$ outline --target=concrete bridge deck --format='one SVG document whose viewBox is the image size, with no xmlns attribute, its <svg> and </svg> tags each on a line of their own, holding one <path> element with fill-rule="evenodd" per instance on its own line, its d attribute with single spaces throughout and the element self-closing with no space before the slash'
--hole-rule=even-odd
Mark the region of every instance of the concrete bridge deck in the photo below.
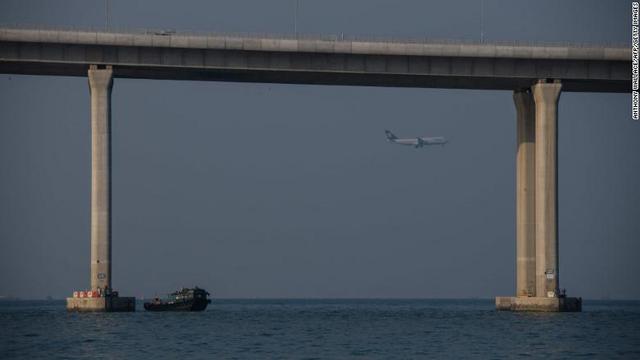
<svg viewBox="0 0 640 360">
<path fill-rule="evenodd" d="M 254 36 L 190 35 L 175 33 L 136 33 L 0 28 L 0 73 L 44 75 L 85 76 L 89 65 L 113 65 L 114 77 L 183 80 L 208 80 L 308 84 L 515 90 L 528 88 L 539 79 L 561 79 L 565 91 L 629 92 L 631 77 L 631 48 L 597 46 L 490 44 L 343 40 L 339 38 L 274 38 Z"/>
</svg>

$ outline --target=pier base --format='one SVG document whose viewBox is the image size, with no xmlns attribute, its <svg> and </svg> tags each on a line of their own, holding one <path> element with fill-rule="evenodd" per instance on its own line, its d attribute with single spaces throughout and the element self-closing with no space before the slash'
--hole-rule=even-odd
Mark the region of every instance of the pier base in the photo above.
<svg viewBox="0 0 640 360">
<path fill-rule="evenodd" d="M 77 298 L 73 297 L 67 298 L 67 304 L 66 306 L 68 311 L 83 312 L 131 312 L 135 311 L 135 297 L 123 297 L 109 296 L 111 297 L 87 298 Z"/>
<path fill-rule="evenodd" d="M 582 309 L 582 298 L 570 297 L 496 297 L 496 310 L 513 311 L 549 312 L 580 312 Z"/>
</svg>

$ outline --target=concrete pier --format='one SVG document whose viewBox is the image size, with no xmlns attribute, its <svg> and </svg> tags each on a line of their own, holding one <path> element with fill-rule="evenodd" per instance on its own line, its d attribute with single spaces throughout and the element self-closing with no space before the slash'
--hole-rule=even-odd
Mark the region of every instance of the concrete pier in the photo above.
<svg viewBox="0 0 640 360">
<path fill-rule="evenodd" d="M 582 299 L 573 297 L 555 297 L 551 298 L 541 297 L 496 297 L 496 309 L 503 311 L 518 311 L 541 312 L 580 312 L 582 309 Z"/>
<path fill-rule="evenodd" d="M 536 252 L 536 297 L 559 297 L 559 268 L 558 245 L 557 208 L 557 107 L 561 88 L 561 84 L 558 80 L 551 83 L 541 80 L 532 87 L 535 104 L 535 200 L 536 238 L 535 246 Z"/>
<path fill-rule="evenodd" d="M 535 109 L 532 93 L 528 89 L 524 91 L 516 91 L 513 95 L 517 116 L 517 149 L 516 172 L 516 266 L 516 296 L 536 296 L 535 230 L 535 116 Z"/>
<path fill-rule="evenodd" d="M 91 275 L 90 280 L 91 292 L 99 295 L 95 297 L 73 297 L 67 298 L 67 309 L 71 311 L 92 312 L 135 311 L 135 297 L 119 297 L 117 292 L 113 291 L 111 281 L 111 140 L 111 93 L 113 81 L 113 71 L 110 66 L 100 69 L 95 65 L 91 65 L 88 71 L 88 75 L 91 98 L 92 165 L 91 206 Z"/>
<path fill-rule="evenodd" d="M 88 72 L 91 100 L 92 157 L 92 183 L 91 206 L 91 290 L 107 290 L 111 289 L 111 161 L 111 93 L 113 81 L 113 72 L 111 68 L 101 69 L 92 66 Z"/>
<path fill-rule="evenodd" d="M 497 310 L 558 312 L 575 311 L 582 311 L 582 298 L 565 297 L 559 290 L 559 267 L 557 213 L 557 107 L 562 85 L 558 80 L 540 80 L 529 89 L 514 92 L 513 96 L 517 115 L 517 142 L 516 179 L 517 222 L 516 233 L 516 297 L 496 297 L 496 306 Z"/>
<path fill-rule="evenodd" d="M 84 312 L 130 312 L 135 311 L 135 297 L 130 297 L 108 296 L 109 297 L 89 298 L 67 298 L 67 311 Z"/>
</svg>

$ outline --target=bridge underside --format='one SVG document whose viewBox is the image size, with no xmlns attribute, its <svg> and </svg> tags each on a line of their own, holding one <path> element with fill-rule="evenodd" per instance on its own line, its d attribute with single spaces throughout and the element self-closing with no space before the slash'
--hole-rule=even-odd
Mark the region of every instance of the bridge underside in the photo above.
<svg viewBox="0 0 640 360">
<path fill-rule="evenodd" d="M 184 67 L 179 68 L 160 66 L 132 66 L 123 65 L 114 67 L 114 78 L 125 78 L 167 80 L 213 81 L 232 82 L 267 83 L 317 85 L 360 86 L 459 89 L 494 90 L 513 90 L 530 88 L 539 78 L 520 78 L 472 77 L 451 75 L 424 75 L 380 74 L 345 72 L 294 71 L 290 70 L 283 71 L 244 69 L 208 69 Z M 0 62 L 0 73 L 28 75 L 73 76 L 85 77 L 88 65 L 84 64 L 27 62 Z M 563 80 L 563 91 L 576 92 L 629 92 L 630 86 L 629 81 L 611 80 L 576 80 Z"/>
<path fill-rule="evenodd" d="M 33 75 L 86 76 L 89 65 L 109 65 L 113 67 L 114 77 L 125 78 L 300 84 L 370 86 L 493 90 L 517 90 L 531 87 L 538 79 L 562 79 L 563 91 L 594 92 L 630 92 L 630 61 L 612 60 L 558 59 L 392 55 L 263 51 L 216 49 L 193 49 L 162 47 L 119 46 L 0 41 L 0 73 Z"/>
</svg>

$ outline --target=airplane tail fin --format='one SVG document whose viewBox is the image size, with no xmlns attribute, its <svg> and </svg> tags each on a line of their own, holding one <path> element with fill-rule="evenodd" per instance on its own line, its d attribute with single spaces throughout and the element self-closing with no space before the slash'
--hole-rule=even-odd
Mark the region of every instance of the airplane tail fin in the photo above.
<svg viewBox="0 0 640 360">
<path fill-rule="evenodd" d="M 397 139 L 397 135 L 396 137 L 391 131 L 387 130 L 385 130 L 385 133 L 388 140 L 391 141 Z"/>
</svg>

